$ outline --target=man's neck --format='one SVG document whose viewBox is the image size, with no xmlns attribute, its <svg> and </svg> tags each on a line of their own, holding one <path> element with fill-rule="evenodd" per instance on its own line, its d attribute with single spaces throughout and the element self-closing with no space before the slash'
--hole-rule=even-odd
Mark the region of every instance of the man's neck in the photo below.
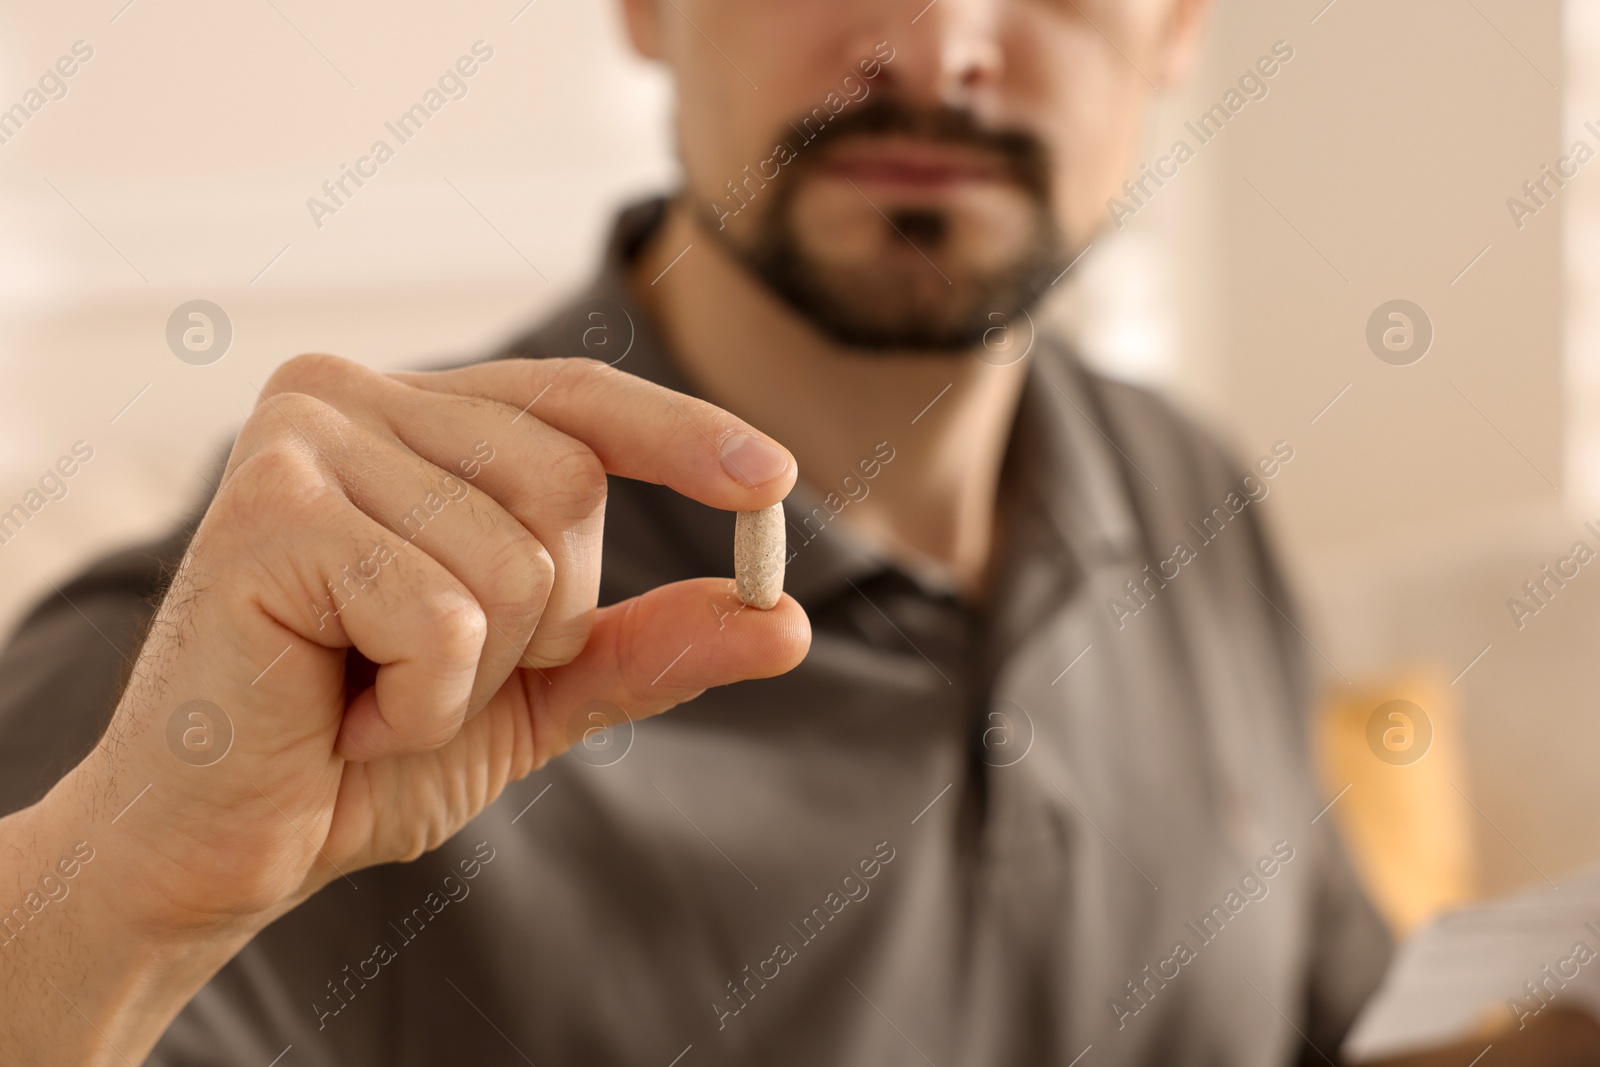
<svg viewBox="0 0 1600 1067">
<path fill-rule="evenodd" d="M 943 569 L 962 591 L 975 595 L 983 590 L 993 544 L 1001 464 L 1024 379 L 1026 360 L 1000 368 L 971 355 L 879 355 L 849 350 L 823 337 L 749 275 L 714 238 L 702 231 L 676 204 L 634 268 L 633 290 L 652 313 L 673 361 L 704 396 L 784 443 L 797 458 L 801 478 L 821 496 L 832 493 L 850 501 L 837 518 L 899 560 Z M 895 457 L 869 481 L 862 479 L 884 441 Z"/>
</svg>

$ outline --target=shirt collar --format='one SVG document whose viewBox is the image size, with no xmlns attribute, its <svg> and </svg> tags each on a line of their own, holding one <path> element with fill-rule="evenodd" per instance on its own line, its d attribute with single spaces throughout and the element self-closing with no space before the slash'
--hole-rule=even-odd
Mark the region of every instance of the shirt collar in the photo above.
<svg viewBox="0 0 1600 1067">
<path fill-rule="evenodd" d="M 1096 382 L 1060 338 L 1041 334 L 1022 396 L 1008 458 L 1015 463 L 1062 538 L 1088 564 L 1127 559 L 1139 545 L 1139 527 L 1129 499 L 1123 453 L 1113 436 L 1118 432 L 1102 405 Z"/>
<path fill-rule="evenodd" d="M 1073 353 L 1055 335 L 1039 333 L 1007 452 L 1007 490 L 1025 493 L 1024 512 L 1038 512 L 1061 545 L 1086 564 L 1126 559 L 1137 549 L 1138 531 L 1109 424 L 1094 384 Z M 598 358 L 669 389 L 699 395 L 673 362 L 652 321 L 632 294 L 630 275 L 633 262 L 663 220 L 668 201 L 657 198 L 632 205 L 620 213 L 609 238 L 600 270 L 591 285 L 537 330 L 506 347 L 499 358 L 570 356 Z M 830 494 L 801 481 L 785 501 L 790 553 L 784 587 L 804 607 L 819 603 L 886 570 L 899 570 L 933 596 L 953 593 L 949 582 L 937 574 L 891 560 L 886 552 L 837 519 L 826 503 Z M 694 573 L 716 574 L 730 567 L 732 516 L 665 491 L 655 505 L 664 529 Z M 894 476 L 890 465 L 879 476 Z"/>
</svg>

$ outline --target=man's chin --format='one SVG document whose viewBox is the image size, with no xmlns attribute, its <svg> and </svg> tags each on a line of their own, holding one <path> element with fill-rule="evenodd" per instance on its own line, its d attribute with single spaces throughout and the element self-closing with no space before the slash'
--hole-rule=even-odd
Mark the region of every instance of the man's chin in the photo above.
<svg viewBox="0 0 1600 1067">
<path fill-rule="evenodd" d="M 722 246 L 742 268 L 800 318 L 833 343 L 866 356 L 905 355 L 953 356 L 988 347 L 999 330 L 1029 312 L 1065 263 L 1053 229 L 1042 216 L 1024 230 L 1031 237 L 1007 253 L 990 240 L 985 249 L 967 248 L 971 234 L 954 232 L 945 218 L 937 228 L 930 222 L 935 213 L 900 212 L 899 228 L 883 227 L 886 233 L 873 235 L 880 244 L 842 233 L 832 247 L 816 247 L 826 226 L 799 229 L 781 196 L 751 234 L 741 237 L 700 217 L 701 229 Z M 904 231 L 917 230 L 918 242 Z"/>
<path fill-rule="evenodd" d="M 812 290 L 772 287 L 768 286 L 805 321 L 834 344 L 868 355 L 923 353 L 933 356 L 952 356 L 965 353 L 982 343 L 985 323 L 971 318 L 951 319 L 949 306 L 907 304 L 897 301 L 875 302 L 858 291 L 850 294 L 820 293 Z"/>
<path fill-rule="evenodd" d="M 834 343 L 866 355 L 900 355 L 922 353 L 931 356 L 958 356 L 989 345 L 997 334 L 1029 312 L 1056 272 L 1053 257 L 1039 257 L 995 276 L 969 277 L 947 266 L 938 274 L 929 263 L 916 264 L 933 276 L 931 281 L 918 275 L 901 277 L 896 269 L 842 272 L 810 261 L 788 248 L 743 258 L 745 266 L 775 295 L 801 318 Z"/>
</svg>

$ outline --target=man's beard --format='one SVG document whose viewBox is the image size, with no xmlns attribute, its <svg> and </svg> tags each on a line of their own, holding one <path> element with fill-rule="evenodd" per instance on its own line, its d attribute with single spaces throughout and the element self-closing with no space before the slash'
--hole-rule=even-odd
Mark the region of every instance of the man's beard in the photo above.
<svg viewBox="0 0 1600 1067">
<path fill-rule="evenodd" d="M 1032 306 L 1068 261 L 1050 203 L 1050 166 L 1044 145 L 1027 133 L 986 129 L 967 111 L 951 108 L 915 109 L 885 97 L 840 115 L 814 138 L 796 146 L 796 155 L 748 206 L 757 209 L 749 237 L 736 238 L 721 224 L 714 209 L 700 208 L 704 226 L 753 274 L 802 317 L 835 342 L 854 348 L 955 352 L 975 348 L 999 324 Z M 819 263 L 806 249 L 795 229 L 793 207 L 806 175 L 822 162 L 829 147 L 854 136 L 892 135 L 984 151 L 1001 161 L 1006 177 L 1025 194 L 1032 209 L 1028 239 L 1016 256 L 992 268 L 961 270 L 958 263 L 941 272 L 933 260 L 948 243 L 953 220 L 940 208 L 891 208 L 880 213 L 883 224 L 916 262 L 905 277 L 879 276 Z"/>
</svg>

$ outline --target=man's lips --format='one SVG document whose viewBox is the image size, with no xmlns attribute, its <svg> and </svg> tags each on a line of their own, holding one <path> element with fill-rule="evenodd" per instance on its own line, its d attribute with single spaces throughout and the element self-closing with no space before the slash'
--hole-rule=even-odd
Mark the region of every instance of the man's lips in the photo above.
<svg viewBox="0 0 1600 1067">
<path fill-rule="evenodd" d="M 1001 181 L 1008 177 L 1006 168 L 991 158 L 981 154 L 940 145 L 907 144 L 847 146 L 831 154 L 823 169 L 829 174 L 855 182 L 914 189 L 935 190 L 968 183 Z"/>
</svg>

